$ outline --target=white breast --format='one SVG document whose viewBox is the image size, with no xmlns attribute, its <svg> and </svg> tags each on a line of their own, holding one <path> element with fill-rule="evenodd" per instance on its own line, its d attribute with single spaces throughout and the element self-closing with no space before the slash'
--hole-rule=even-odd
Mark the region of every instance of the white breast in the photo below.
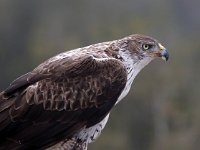
<svg viewBox="0 0 200 150">
<path fill-rule="evenodd" d="M 102 121 L 93 126 L 89 128 L 84 129 L 76 135 L 77 137 L 83 141 L 87 142 L 85 143 L 90 143 L 96 139 L 98 138 L 98 137 L 101 133 L 101 132 L 104 128 L 108 120 L 109 116 L 109 113 Z"/>
<path fill-rule="evenodd" d="M 129 58 L 129 60 L 124 62 L 125 67 L 126 66 L 128 74 L 127 78 L 127 82 L 124 89 L 118 99 L 116 103 L 116 104 L 124 98 L 128 93 L 130 89 L 133 82 L 133 81 L 137 75 L 148 63 L 152 61 L 152 58 L 148 57 L 145 58 L 141 60 L 139 60 L 135 62 L 134 63 L 133 59 Z"/>
</svg>

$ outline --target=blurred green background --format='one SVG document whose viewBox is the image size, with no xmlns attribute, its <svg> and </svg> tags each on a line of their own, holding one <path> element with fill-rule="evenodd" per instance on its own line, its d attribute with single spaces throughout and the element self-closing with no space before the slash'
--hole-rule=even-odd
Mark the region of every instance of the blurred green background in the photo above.
<svg viewBox="0 0 200 150">
<path fill-rule="evenodd" d="M 150 1 L 139 0 L 70 0 L 0 0 L 0 90 L 5 89 L 13 79 L 31 70 L 46 59 L 64 51 L 100 42 L 117 39 L 135 33 L 139 33 L 152 36 L 159 40 L 170 51 L 170 60 L 166 63 L 160 59 L 155 60 L 142 71 L 136 79 L 129 95 L 118 106 L 113 109 L 108 123 L 103 133 L 97 141 L 89 146 L 89 150 L 100 150 L 104 149 L 113 150 L 196 150 L 200 149 L 200 42 L 199 38 L 200 32 L 200 1 L 194 0 L 148 0 Z"/>
</svg>

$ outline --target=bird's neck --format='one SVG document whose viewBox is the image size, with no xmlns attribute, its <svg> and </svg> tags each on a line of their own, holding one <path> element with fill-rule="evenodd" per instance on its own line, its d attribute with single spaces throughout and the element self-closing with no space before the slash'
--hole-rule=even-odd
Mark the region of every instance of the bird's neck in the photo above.
<svg viewBox="0 0 200 150">
<path fill-rule="evenodd" d="M 125 50 L 120 51 L 119 49 L 119 54 L 122 58 L 122 61 L 124 65 L 126 68 L 128 74 L 127 78 L 127 82 L 125 87 L 123 91 L 118 99 L 117 103 L 123 99 L 128 93 L 130 89 L 133 82 L 133 81 L 139 72 L 149 63 L 153 60 L 152 58 L 148 57 L 146 57 L 142 59 L 138 57 L 137 56 L 132 54 L 128 51 L 123 51 Z"/>
<path fill-rule="evenodd" d="M 126 68 L 128 73 L 128 81 L 129 79 L 129 78 L 133 80 L 140 71 L 149 63 L 154 59 L 151 57 L 142 57 L 144 58 L 138 57 L 135 53 L 135 55 L 126 50 L 127 51 L 121 50 L 119 50 L 119 54 L 122 58 L 122 61 Z"/>
</svg>

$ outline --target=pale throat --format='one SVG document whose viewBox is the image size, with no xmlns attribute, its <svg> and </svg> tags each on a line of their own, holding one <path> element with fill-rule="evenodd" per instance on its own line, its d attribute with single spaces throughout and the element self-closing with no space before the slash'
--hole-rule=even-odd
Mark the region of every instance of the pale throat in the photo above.
<svg viewBox="0 0 200 150">
<path fill-rule="evenodd" d="M 139 59 L 139 57 L 132 55 L 128 52 L 121 52 L 120 54 L 123 59 L 123 63 L 126 67 L 128 74 L 127 78 L 127 82 L 124 89 L 118 99 L 116 103 L 116 104 L 124 98 L 128 93 L 130 89 L 133 82 L 133 81 L 139 72 L 149 63 L 154 59 L 151 57 L 145 57 L 141 59 Z"/>
</svg>

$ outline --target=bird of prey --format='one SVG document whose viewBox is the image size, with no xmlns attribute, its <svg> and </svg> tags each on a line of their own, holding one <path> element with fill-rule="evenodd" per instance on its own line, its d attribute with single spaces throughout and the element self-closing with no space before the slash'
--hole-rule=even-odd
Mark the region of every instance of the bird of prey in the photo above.
<svg viewBox="0 0 200 150">
<path fill-rule="evenodd" d="M 41 150 L 45 149 L 50 150 L 86 150 L 89 143 L 93 141 L 98 137 L 108 121 L 110 111 L 114 106 L 126 96 L 130 89 L 132 83 L 138 72 L 156 57 L 161 57 L 167 61 L 169 56 L 167 51 L 156 39 L 144 35 L 134 34 L 117 40 L 95 44 L 85 47 L 76 49 L 59 54 L 49 59 L 41 64 L 33 70 L 21 76 L 12 82 L 9 87 L 0 93 L 0 149 L 19 150 Z"/>
</svg>

